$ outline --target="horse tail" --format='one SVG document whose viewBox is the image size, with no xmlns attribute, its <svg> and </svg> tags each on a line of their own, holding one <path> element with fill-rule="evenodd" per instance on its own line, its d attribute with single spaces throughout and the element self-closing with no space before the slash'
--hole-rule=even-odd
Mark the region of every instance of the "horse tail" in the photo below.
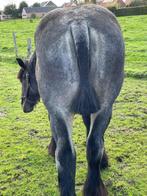
<svg viewBox="0 0 147 196">
<path fill-rule="evenodd" d="M 90 53 L 90 38 L 89 29 L 87 24 L 85 21 L 81 21 L 79 22 L 77 21 L 71 24 L 71 34 L 75 48 L 76 58 L 77 56 L 77 65 L 78 63 L 80 81 L 79 85 L 78 92 L 74 98 L 72 102 L 72 108 L 73 112 L 81 114 L 89 114 L 97 112 L 99 109 L 100 108 L 99 105 L 98 99 L 95 91 L 93 87 L 90 82 L 89 76 L 91 64 Z"/>
</svg>

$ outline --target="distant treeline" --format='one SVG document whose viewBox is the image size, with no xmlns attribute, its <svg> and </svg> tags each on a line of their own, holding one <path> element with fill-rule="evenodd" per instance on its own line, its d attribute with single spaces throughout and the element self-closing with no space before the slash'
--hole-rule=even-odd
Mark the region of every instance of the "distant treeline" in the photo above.
<svg viewBox="0 0 147 196">
<path fill-rule="evenodd" d="M 19 8 L 17 9 L 15 4 L 11 3 L 13 4 L 9 4 L 5 6 L 4 10 L 4 14 L 11 16 L 13 18 L 20 18 L 21 17 L 22 11 L 24 7 L 28 7 L 28 4 L 24 1 L 22 1 L 21 3 L 20 1 Z M 40 5 L 41 4 L 37 2 L 35 3 L 30 7 L 39 7 Z"/>
</svg>

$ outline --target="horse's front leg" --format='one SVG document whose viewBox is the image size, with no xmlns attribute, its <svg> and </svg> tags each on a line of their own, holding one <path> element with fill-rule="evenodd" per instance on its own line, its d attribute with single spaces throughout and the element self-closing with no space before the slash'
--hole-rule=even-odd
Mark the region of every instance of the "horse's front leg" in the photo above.
<svg viewBox="0 0 147 196">
<path fill-rule="evenodd" d="M 50 115 L 51 125 L 52 130 L 54 138 L 55 138 L 56 146 L 55 157 L 56 165 L 58 172 L 58 181 L 59 185 L 60 193 L 61 196 L 75 196 L 75 180 L 76 160 L 76 156 L 75 152 L 71 138 L 71 130 L 72 120 L 72 116 L 70 113 L 66 114 L 63 111 L 62 114 L 60 112 L 56 111 Z"/>
<path fill-rule="evenodd" d="M 100 164 L 103 156 L 104 150 L 104 143 L 103 136 L 106 129 L 109 123 L 112 109 L 110 108 L 103 108 L 105 109 L 101 109 L 98 113 L 94 114 L 91 114 L 91 126 L 87 140 L 87 154 L 88 168 L 88 172 L 87 179 L 84 186 L 84 196 L 105 196 L 107 195 L 107 191 L 102 181 L 100 173 Z"/>
</svg>

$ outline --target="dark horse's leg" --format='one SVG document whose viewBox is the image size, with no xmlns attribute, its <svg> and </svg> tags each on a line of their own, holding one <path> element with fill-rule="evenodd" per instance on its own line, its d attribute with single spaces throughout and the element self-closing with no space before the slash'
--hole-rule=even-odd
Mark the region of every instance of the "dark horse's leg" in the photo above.
<svg viewBox="0 0 147 196">
<path fill-rule="evenodd" d="M 56 143 L 54 138 L 52 134 L 51 139 L 51 140 L 48 146 L 48 154 L 54 157 L 55 157 Z M 50 115 L 48 115 L 49 120 L 50 122 Z"/>
<path fill-rule="evenodd" d="M 82 115 L 83 121 L 86 127 L 87 135 L 88 136 L 90 129 L 90 115 Z"/>
<path fill-rule="evenodd" d="M 75 196 L 75 180 L 76 160 L 76 156 L 71 137 L 72 116 L 69 112 L 68 115 L 66 112 L 62 111 L 62 115 L 60 112 L 56 111 L 56 112 L 51 114 L 50 117 L 51 121 L 51 125 L 53 134 L 54 139 L 55 137 L 56 144 L 56 148 L 55 155 L 56 165 L 58 172 L 58 180 L 60 192 L 60 196 Z"/>
<path fill-rule="evenodd" d="M 48 146 L 48 154 L 54 157 L 55 157 L 56 143 L 54 137 L 53 139 L 53 135 L 50 142 L 50 144 Z"/>
<path fill-rule="evenodd" d="M 87 138 L 90 130 L 90 115 L 82 115 L 83 121 L 86 127 L 87 134 Z M 104 151 L 103 156 L 100 164 L 100 168 L 103 169 L 107 168 L 108 166 L 108 157 L 105 150 Z"/>
<path fill-rule="evenodd" d="M 100 173 L 100 163 L 103 156 L 104 148 L 104 143 L 103 136 L 106 129 L 109 123 L 111 114 L 112 108 L 103 108 L 96 114 L 92 114 L 91 117 L 91 123 L 92 123 L 90 132 L 89 133 L 87 140 L 87 154 L 88 168 L 88 172 L 87 179 L 84 186 L 84 196 L 105 196 L 107 195 L 107 191 L 102 181 Z"/>
</svg>

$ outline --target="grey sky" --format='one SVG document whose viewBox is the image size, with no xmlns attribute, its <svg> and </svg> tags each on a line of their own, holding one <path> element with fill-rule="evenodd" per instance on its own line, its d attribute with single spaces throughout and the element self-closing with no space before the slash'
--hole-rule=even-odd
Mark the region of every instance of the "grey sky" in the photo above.
<svg viewBox="0 0 147 196">
<path fill-rule="evenodd" d="M 0 0 L 0 10 L 3 10 L 4 6 L 6 6 L 8 4 L 15 3 L 17 6 L 18 7 L 20 2 L 23 1 L 23 0 Z M 70 0 L 52 0 L 52 3 L 53 1 L 56 5 L 60 6 L 65 2 L 70 2 Z M 25 1 L 29 4 L 27 5 L 31 5 L 35 2 L 39 2 L 48 1 L 46 0 L 24 0 Z"/>
</svg>

